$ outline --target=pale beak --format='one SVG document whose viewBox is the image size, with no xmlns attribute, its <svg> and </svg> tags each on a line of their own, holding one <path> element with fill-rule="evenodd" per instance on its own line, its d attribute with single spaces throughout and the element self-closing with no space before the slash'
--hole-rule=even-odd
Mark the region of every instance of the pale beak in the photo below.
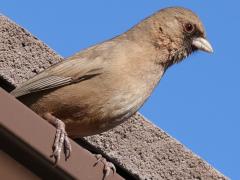
<svg viewBox="0 0 240 180">
<path fill-rule="evenodd" d="M 194 38 L 192 42 L 192 45 L 198 49 L 199 50 L 201 50 L 209 53 L 213 53 L 213 49 L 211 45 L 205 38 L 199 37 L 198 38 Z"/>
</svg>

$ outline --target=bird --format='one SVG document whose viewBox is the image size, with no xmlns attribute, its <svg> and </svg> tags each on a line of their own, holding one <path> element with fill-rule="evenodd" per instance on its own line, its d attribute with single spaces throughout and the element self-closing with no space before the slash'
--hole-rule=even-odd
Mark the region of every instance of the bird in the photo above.
<svg viewBox="0 0 240 180">
<path fill-rule="evenodd" d="M 35 76 L 25 82 L 10 93 L 39 115 L 56 127 L 56 134 L 53 146 L 53 154 L 58 163 L 62 149 L 64 149 L 65 157 L 69 158 L 71 151 L 71 145 L 69 141 L 69 137 L 76 138 L 97 134 L 109 130 L 122 123 L 138 111 L 151 94 L 169 67 L 180 62 L 194 52 L 199 50 L 212 53 L 213 49 L 210 43 L 207 39 L 205 30 L 203 24 L 198 16 L 192 11 L 183 7 L 167 7 L 146 18 L 125 32 L 115 37 L 85 49 L 62 61 L 52 66 Z"/>
</svg>

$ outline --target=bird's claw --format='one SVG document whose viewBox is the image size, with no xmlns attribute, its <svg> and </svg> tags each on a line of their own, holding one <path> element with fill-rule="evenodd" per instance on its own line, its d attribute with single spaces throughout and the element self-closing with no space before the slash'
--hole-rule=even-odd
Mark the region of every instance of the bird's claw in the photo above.
<svg viewBox="0 0 240 180">
<path fill-rule="evenodd" d="M 55 138 L 53 146 L 53 154 L 50 156 L 55 158 L 55 166 L 60 160 L 60 158 L 62 149 L 64 149 L 65 160 L 66 160 L 70 157 L 72 149 L 71 146 L 69 139 L 65 130 L 65 125 L 61 120 L 57 119 L 56 120 L 54 124 L 56 127 L 56 131 Z"/>
<path fill-rule="evenodd" d="M 101 154 L 96 154 L 95 156 L 97 159 L 96 163 L 93 165 L 95 166 L 101 161 L 104 165 L 104 170 L 103 168 L 104 174 L 103 180 L 105 180 L 105 178 L 109 176 L 111 170 L 112 170 L 114 175 L 116 172 L 116 168 L 114 164 L 110 162 L 108 162 L 104 157 L 103 158 Z"/>
</svg>

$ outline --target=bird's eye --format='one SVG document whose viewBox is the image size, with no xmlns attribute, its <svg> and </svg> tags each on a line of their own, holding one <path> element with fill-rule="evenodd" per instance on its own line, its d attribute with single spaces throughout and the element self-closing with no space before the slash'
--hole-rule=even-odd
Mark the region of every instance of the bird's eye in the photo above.
<svg viewBox="0 0 240 180">
<path fill-rule="evenodd" d="M 192 33 L 195 29 L 194 25 L 193 25 L 190 23 L 186 23 L 184 26 L 184 30 L 188 33 Z"/>
</svg>

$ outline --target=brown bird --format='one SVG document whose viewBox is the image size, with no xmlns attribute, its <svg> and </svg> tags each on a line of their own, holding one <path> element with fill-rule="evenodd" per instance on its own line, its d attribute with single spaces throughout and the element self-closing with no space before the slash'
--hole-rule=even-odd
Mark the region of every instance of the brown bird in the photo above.
<svg viewBox="0 0 240 180">
<path fill-rule="evenodd" d="M 62 147 L 66 150 L 66 158 L 70 155 L 71 147 L 67 135 L 74 138 L 92 135 L 108 130 L 118 125 L 135 113 L 143 104 L 147 99 L 165 72 L 170 66 L 179 62 L 196 50 L 202 50 L 208 52 L 213 52 L 211 45 L 206 39 L 205 31 L 203 25 L 197 15 L 187 9 L 179 7 L 165 8 L 147 18 L 123 34 L 112 39 L 86 49 L 49 68 L 21 85 L 11 92 L 12 94 L 38 114 L 48 121 L 56 126 L 57 130 L 54 146 L 55 150 L 53 154 L 59 160 Z"/>
</svg>

